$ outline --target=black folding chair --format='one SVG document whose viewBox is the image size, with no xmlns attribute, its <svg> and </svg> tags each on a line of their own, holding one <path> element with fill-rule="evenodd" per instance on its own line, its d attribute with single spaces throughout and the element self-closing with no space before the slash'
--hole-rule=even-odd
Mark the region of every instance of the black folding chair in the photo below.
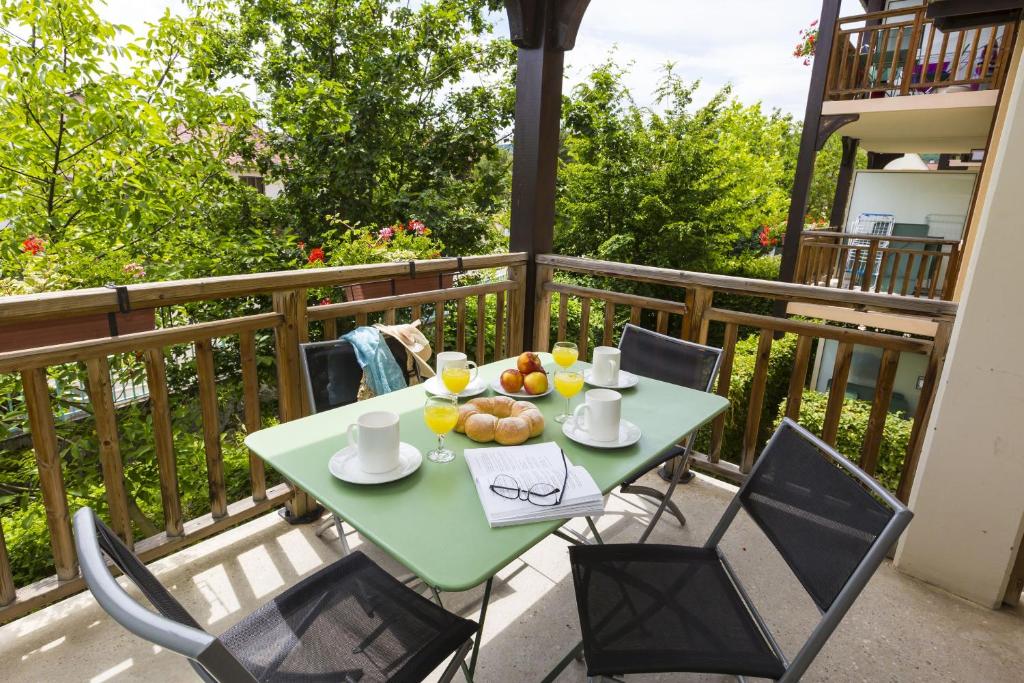
<svg viewBox="0 0 1024 683">
<path fill-rule="evenodd" d="M 643 376 L 702 391 L 711 391 L 719 368 L 721 349 L 680 340 L 627 323 L 620 339 L 621 369 Z M 683 444 L 665 452 L 647 471 L 659 468 L 672 459 L 680 458 L 669 477 L 669 486 L 665 492 L 635 483 L 642 473 L 621 485 L 620 492 L 644 495 L 661 503 L 640 539 L 641 544 L 647 539 L 666 509 L 670 510 L 682 526 L 686 524 L 685 516 L 670 498 L 677 486 L 689 473 L 689 460 L 697 433 L 693 433 L 687 436 Z"/>
<path fill-rule="evenodd" d="M 913 514 L 880 485 L 822 441 L 789 419 L 784 419 L 703 547 L 648 544 L 573 546 L 569 548 L 588 677 L 655 672 L 697 672 L 796 681 L 800 679 L 909 522 Z M 788 662 L 718 544 L 741 508 L 754 520 L 782 556 L 823 616 L 793 660 Z"/>
<path fill-rule="evenodd" d="M 343 339 L 329 341 L 300 344 L 300 357 L 306 392 L 312 412 L 316 413 L 343 406 L 356 402 L 363 374 L 352 345 Z M 418 370 L 409 368 L 407 350 L 398 340 L 386 335 L 382 335 L 388 347 L 409 382 L 418 377 Z M 340 518 L 333 514 L 330 519 L 317 529 L 316 534 L 319 538 L 332 525 L 336 528 L 344 555 L 350 551 Z"/>
<path fill-rule="evenodd" d="M 112 618 L 137 636 L 188 658 L 200 679 L 210 682 L 316 681 L 405 682 L 421 681 L 454 653 L 440 680 L 450 682 L 468 653 L 477 625 L 450 613 L 397 581 L 363 554 L 356 551 L 318 571 L 255 610 L 218 637 L 206 632 L 90 508 L 82 508 L 74 514 L 75 541 L 83 577 L 98 603 Z M 157 612 L 134 600 L 111 575 L 104 554 L 137 586 Z"/>
</svg>

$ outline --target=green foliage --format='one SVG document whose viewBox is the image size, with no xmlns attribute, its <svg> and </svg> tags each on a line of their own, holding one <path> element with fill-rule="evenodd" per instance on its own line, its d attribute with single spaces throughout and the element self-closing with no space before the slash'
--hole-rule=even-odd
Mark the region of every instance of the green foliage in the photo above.
<svg viewBox="0 0 1024 683">
<path fill-rule="evenodd" d="M 829 139 L 824 147 L 817 155 L 809 193 L 807 216 L 810 221 L 830 218 L 842 156 L 841 134 L 835 134 Z M 862 149 L 858 149 L 856 168 L 861 169 L 866 168 L 867 162 L 867 153 Z"/>
<path fill-rule="evenodd" d="M 488 164 L 505 158 L 495 144 L 498 132 L 510 125 L 514 100 L 511 72 L 515 50 L 507 40 L 487 37 L 486 13 L 491 3 L 484 0 L 440 0 L 411 4 L 394 0 L 241 0 L 235 9 L 222 13 L 208 63 L 222 75 L 243 76 L 256 84 L 265 103 L 261 112 L 271 126 L 263 144 L 253 150 L 263 170 L 284 180 L 284 197 L 304 239 L 312 241 L 329 226 L 328 216 L 336 215 L 367 225 L 385 225 L 419 216 L 435 229 L 453 253 L 471 253 L 486 246 L 488 214 L 500 202 L 502 183 L 480 183 Z"/>
<path fill-rule="evenodd" d="M 899 414 L 888 413 L 884 426 L 875 478 L 892 492 L 897 489 L 911 434 L 913 421 L 905 419 Z M 870 401 L 847 398 L 843 403 L 837 435 L 836 448 L 849 459 L 858 463 L 872 406 Z M 803 395 L 799 417 L 800 424 L 819 435 L 822 431 L 828 399 L 828 394 L 807 390 Z M 784 402 L 777 405 L 777 414 L 773 424 L 777 427 L 785 413 Z"/>
<path fill-rule="evenodd" d="M 758 335 L 754 334 L 738 341 L 736 345 L 729 394 L 730 409 L 727 413 L 721 455 L 722 460 L 738 463 L 741 455 L 744 433 L 748 417 L 749 401 L 757 358 Z M 769 357 L 767 381 L 755 452 L 759 453 L 770 436 L 779 403 L 784 401 L 788 391 L 789 382 L 794 360 L 797 336 L 791 333 L 773 342 Z M 698 439 L 696 448 L 704 452 L 708 447 L 710 435 L 706 429 Z"/>
<path fill-rule="evenodd" d="M 412 220 L 406 224 L 398 223 L 377 230 L 352 226 L 343 232 L 331 231 L 326 234 L 324 241 L 327 248 L 327 258 L 332 266 L 367 264 L 437 258 L 444 249 L 444 244 L 431 236 L 431 230 L 422 221 Z M 344 225 L 341 221 L 329 217 L 332 223 Z"/>
<path fill-rule="evenodd" d="M 636 106 L 623 82 L 623 71 L 609 61 L 595 69 L 567 100 L 564 115 L 564 153 L 560 168 L 555 247 L 556 252 L 657 266 L 712 272 L 720 268 L 739 242 L 764 224 L 783 221 L 788 209 L 794 146 L 798 128 L 790 117 L 776 112 L 766 115 L 759 106 L 744 106 L 732 97 L 728 87 L 718 92 L 706 105 L 695 108 L 691 102 L 698 84 L 686 84 L 667 67 L 658 92 L 664 111 L 658 114 Z"/>
</svg>

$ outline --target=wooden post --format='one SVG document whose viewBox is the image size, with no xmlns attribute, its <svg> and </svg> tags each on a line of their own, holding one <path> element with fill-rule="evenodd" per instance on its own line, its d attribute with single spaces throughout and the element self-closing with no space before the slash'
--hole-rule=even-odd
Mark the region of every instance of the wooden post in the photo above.
<svg viewBox="0 0 1024 683">
<path fill-rule="evenodd" d="M 211 515 L 215 520 L 227 514 L 227 505 L 220 432 L 219 412 L 218 408 L 214 360 L 211 340 L 205 339 L 194 343 L 195 350 L 203 428 L 204 448 L 206 458 Z"/>
<path fill-rule="evenodd" d="M 807 101 L 788 218 L 779 278 L 782 282 L 793 282 L 800 243 L 800 235 L 804 229 L 807 208 L 817 149 L 821 116 L 833 46 L 835 30 L 840 10 L 840 0 L 823 0 L 818 35 Z M 780 314 L 785 311 L 785 302 L 780 300 L 775 311 Z"/>
<path fill-rule="evenodd" d="M 2 528 L 0 524 L 0 607 L 6 606 L 14 601 L 16 597 L 16 587 L 14 583 L 5 540 Z"/>
<path fill-rule="evenodd" d="M 518 48 L 511 204 L 510 251 L 526 251 L 529 259 L 525 279 L 522 339 L 511 342 L 517 347 L 536 345 L 535 307 L 539 300 L 536 288 L 538 278 L 534 256 L 552 251 L 555 209 L 556 182 L 560 134 L 564 52 L 573 48 L 578 27 L 590 0 L 506 0 L 511 39 Z"/>
<path fill-rule="evenodd" d="M 21 373 L 34 450 L 56 572 L 59 580 L 69 580 L 78 576 L 78 567 L 70 524 L 66 493 L 61 470 L 61 464 L 55 430 L 46 373 L 44 368 L 35 368 Z"/>
<path fill-rule="evenodd" d="M 240 360 L 243 382 L 244 421 L 247 433 L 251 434 L 262 428 L 261 409 L 259 399 L 259 384 L 256 354 L 255 335 L 253 331 L 245 331 L 239 335 Z M 265 467 L 262 459 L 250 450 L 250 483 L 253 500 L 262 500 L 266 499 L 266 490 Z M 335 320 L 324 321 L 333 325 Z M 336 339 L 336 329 L 331 337 Z"/>
<path fill-rule="evenodd" d="M 686 292 L 685 301 L 687 310 L 683 320 L 683 335 L 686 340 L 700 343 L 700 337 L 705 311 L 712 306 L 714 291 L 709 289 L 701 287 L 689 287 Z"/>
<path fill-rule="evenodd" d="M 844 225 L 847 204 L 850 196 L 850 190 L 855 169 L 859 144 L 859 139 L 843 136 L 841 140 L 842 144 L 842 155 L 837 178 L 837 183 L 830 215 L 830 225 L 840 227 Z"/>
<path fill-rule="evenodd" d="M 115 409 L 110 378 L 110 369 L 106 355 L 86 360 L 88 393 L 93 410 L 101 467 L 109 513 L 112 528 L 129 548 L 133 548 L 133 541 L 122 457 L 120 452 Z"/>
<path fill-rule="evenodd" d="M 275 329 L 279 411 L 281 421 L 286 422 L 302 417 L 303 407 L 299 355 L 300 331 L 308 329 L 306 319 L 305 290 L 284 290 L 273 293 L 273 310 L 284 317 L 284 321 Z M 287 518 L 301 521 L 318 508 L 315 502 L 303 491 L 296 489 L 293 498 L 286 504 Z"/>
<path fill-rule="evenodd" d="M 525 327 L 528 290 L 527 283 L 529 269 L 527 264 L 511 266 L 508 270 L 508 279 L 516 284 L 515 289 L 509 290 L 508 319 L 509 332 L 508 353 L 510 357 L 518 356 L 525 348 L 525 344 L 532 340 L 533 329 L 528 334 Z"/>
<path fill-rule="evenodd" d="M 163 350 L 159 348 L 145 350 L 145 359 L 151 418 L 153 426 L 155 450 L 159 475 L 162 505 L 165 524 L 165 531 L 168 537 L 177 537 L 183 535 L 183 524 L 170 409 Z"/>
</svg>

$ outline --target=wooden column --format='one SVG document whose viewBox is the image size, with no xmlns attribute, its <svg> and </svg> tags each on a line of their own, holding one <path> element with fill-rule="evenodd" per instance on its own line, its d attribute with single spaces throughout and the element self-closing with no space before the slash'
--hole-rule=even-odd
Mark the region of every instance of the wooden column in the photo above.
<svg viewBox="0 0 1024 683">
<path fill-rule="evenodd" d="M 849 199 L 852 180 L 856 165 L 859 139 L 843 136 L 841 140 L 842 144 L 842 156 L 837 179 L 837 184 L 830 215 L 830 225 L 843 227 L 847 204 Z"/>
<path fill-rule="evenodd" d="M 511 40 L 518 48 L 511 204 L 510 251 L 526 251 L 529 256 L 521 337 L 514 344 L 529 347 L 533 342 L 537 276 L 534 255 L 552 251 L 563 76 L 564 52 L 573 48 L 577 29 L 590 0 L 506 0 Z"/>
<path fill-rule="evenodd" d="M 779 280 L 785 282 L 793 282 L 800 241 L 800 236 L 805 224 L 805 219 L 817 148 L 822 109 L 831 59 L 834 34 L 840 11 L 840 0 L 823 0 L 819 26 L 818 41 L 816 46 L 793 187 L 785 237 Z M 781 303 L 783 312 L 785 304 Z"/>
</svg>

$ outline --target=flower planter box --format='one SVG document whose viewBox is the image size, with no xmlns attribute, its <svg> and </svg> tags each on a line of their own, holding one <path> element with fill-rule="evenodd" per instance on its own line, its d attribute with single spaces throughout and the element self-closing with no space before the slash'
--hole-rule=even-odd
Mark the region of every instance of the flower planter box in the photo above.
<svg viewBox="0 0 1024 683">
<path fill-rule="evenodd" d="M 443 273 L 440 277 L 436 274 L 420 275 L 414 278 L 400 277 L 393 278 L 394 287 L 391 280 L 361 283 L 345 286 L 346 300 L 353 301 L 380 298 L 391 296 L 429 291 L 441 288 L 451 288 L 454 280 L 454 273 Z"/>
<path fill-rule="evenodd" d="M 91 314 L 82 316 L 65 317 L 54 320 L 24 322 L 16 325 L 0 326 L 0 352 L 6 352 L 54 345 L 86 340 L 110 337 L 110 328 L 107 314 Z M 155 309 L 140 309 L 126 313 L 116 313 L 118 334 L 126 334 L 155 330 Z"/>
</svg>

